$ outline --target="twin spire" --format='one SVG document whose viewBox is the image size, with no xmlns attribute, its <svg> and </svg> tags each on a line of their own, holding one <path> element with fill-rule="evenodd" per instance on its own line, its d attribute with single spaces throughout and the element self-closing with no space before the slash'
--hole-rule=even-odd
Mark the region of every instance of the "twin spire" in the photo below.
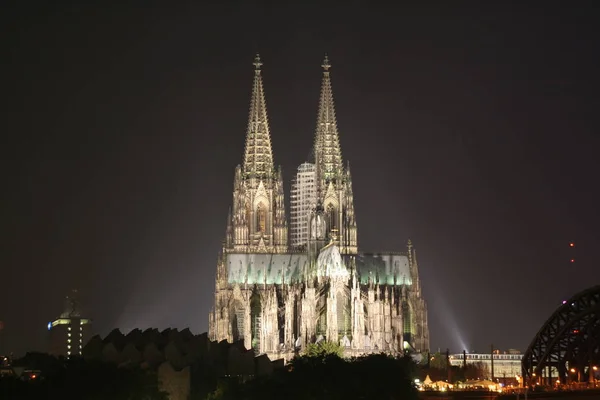
<svg viewBox="0 0 600 400">
<path fill-rule="evenodd" d="M 343 168 L 343 164 L 339 139 L 332 88 L 329 69 L 332 67 L 326 54 L 322 66 L 323 70 L 323 74 L 315 137 L 314 149 L 315 161 L 318 176 L 326 182 L 336 178 L 341 175 Z"/>
<path fill-rule="evenodd" d="M 261 73 L 262 63 L 258 54 L 254 60 L 255 73 L 251 100 L 242 173 L 246 176 L 254 176 L 258 178 L 265 178 L 274 175 L 275 171 L 266 104 Z M 341 175 L 343 168 L 343 164 L 340 145 L 329 69 L 331 65 L 326 54 L 322 66 L 323 74 L 314 146 L 314 154 L 318 175 L 327 182 Z"/>
<path fill-rule="evenodd" d="M 258 54 L 257 54 L 254 61 L 255 71 L 246 138 L 245 150 L 242 173 L 246 176 L 253 176 L 257 178 L 265 178 L 273 175 L 275 171 L 274 168 L 273 157 L 269 126 L 261 72 L 262 63 Z"/>
</svg>

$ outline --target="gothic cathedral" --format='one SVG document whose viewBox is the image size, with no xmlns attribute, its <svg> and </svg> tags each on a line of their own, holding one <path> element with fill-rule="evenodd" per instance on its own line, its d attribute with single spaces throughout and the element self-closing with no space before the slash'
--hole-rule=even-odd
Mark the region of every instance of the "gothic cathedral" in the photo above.
<svg viewBox="0 0 600 400">
<path fill-rule="evenodd" d="M 429 350 L 429 336 L 426 304 L 421 294 L 416 253 L 410 241 L 405 252 L 372 254 L 358 252 L 357 233 L 350 169 L 343 162 L 336 118 L 330 74 L 331 66 L 326 56 L 322 65 L 323 73 L 312 159 L 300 166 L 291 191 L 291 223 L 288 227 L 286 215 L 281 167 L 275 167 L 261 71 L 262 63 L 257 55 L 254 64 L 254 78 L 243 162 L 235 170 L 232 208 L 229 213 L 224 245 L 217 264 L 214 307 L 209 316 L 209 336 L 211 340 L 243 341 L 246 348 L 252 348 L 258 354 L 267 354 L 271 360 L 282 359 L 288 360 L 308 344 L 325 340 L 340 343 L 348 356 L 377 352 L 396 354 L 406 352 L 421 353 Z"/>
</svg>

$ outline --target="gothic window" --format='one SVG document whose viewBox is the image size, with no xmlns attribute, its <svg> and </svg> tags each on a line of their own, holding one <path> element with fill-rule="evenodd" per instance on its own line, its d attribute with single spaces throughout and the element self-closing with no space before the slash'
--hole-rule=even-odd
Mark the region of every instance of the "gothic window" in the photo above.
<svg viewBox="0 0 600 400">
<path fill-rule="evenodd" d="M 316 312 L 317 314 L 317 325 L 316 334 L 325 336 L 327 332 L 327 298 L 322 296 L 318 300 Z"/>
<path fill-rule="evenodd" d="M 403 329 L 404 333 L 404 340 L 410 342 L 412 339 L 412 335 L 413 331 L 412 326 L 412 317 L 409 304 L 405 301 L 402 306 Z"/>
<path fill-rule="evenodd" d="M 326 211 L 327 219 L 328 230 L 331 231 L 331 230 L 336 228 L 335 221 L 335 209 L 332 204 L 329 204 Z"/>
<path fill-rule="evenodd" d="M 252 333 L 251 344 L 252 347 L 257 353 L 260 349 L 260 343 L 261 321 L 262 323 L 261 314 L 261 305 L 260 296 L 255 292 L 251 297 L 250 301 L 251 313 L 251 335 Z"/>
<path fill-rule="evenodd" d="M 349 315 L 349 305 L 346 300 L 347 300 L 343 293 L 339 292 L 337 295 L 337 320 L 339 339 L 343 338 L 344 335 L 350 335 L 349 324 L 350 320 Z"/>
<path fill-rule="evenodd" d="M 257 208 L 257 231 L 260 232 L 265 232 L 266 230 L 266 209 L 263 203 L 259 203 L 258 207 Z"/>
<path fill-rule="evenodd" d="M 236 302 L 232 309 L 230 314 L 232 319 L 231 323 L 232 327 L 233 341 L 244 340 L 244 331 L 245 315 L 245 311 L 240 302 Z"/>
</svg>

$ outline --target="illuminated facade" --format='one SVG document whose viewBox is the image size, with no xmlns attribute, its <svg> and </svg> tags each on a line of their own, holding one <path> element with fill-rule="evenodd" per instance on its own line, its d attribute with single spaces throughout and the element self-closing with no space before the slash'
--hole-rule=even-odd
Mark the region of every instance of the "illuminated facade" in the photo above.
<svg viewBox="0 0 600 400">
<path fill-rule="evenodd" d="M 522 372 L 521 367 L 521 361 L 524 355 L 516 350 L 510 350 L 501 354 L 498 350 L 493 355 L 493 361 L 494 379 L 513 379 L 518 376 L 520 377 Z M 486 379 L 492 379 L 491 373 L 492 369 L 492 354 L 466 353 L 466 364 L 476 364 L 482 367 L 486 376 L 480 377 Z M 464 356 L 462 353 L 450 355 L 450 365 L 460 367 L 464 365 Z"/>
<path fill-rule="evenodd" d="M 405 252 L 372 254 L 358 253 L 357 232 L 350 168 L 343 164 L 331 84 L 329 61 L 325 58 L 313 152 L 314 160 L 301 165 L 296 180 L 292 195 L 292 238 L 289 244 L 281 170 L 275 167 L 261 73 L 261 63 L 257 55 L 243 163 L 235 171 L 232 209 L 229 214 L 224 245 L 217 264 L 214 307 L 209 315 L 209 339 L 214 340 L 243 341 L 245 346 L 272 359 L 288 359 L 308 344 L 324 340 L 337 342 L 344 346 L 348 356 L 374 352 L 400 353 L 407 350 L 417 352 L 429 350 L 429 336 L 426 304 L 421 295 L 416 252 L 409 241 Z M 301 190 L 311 194 L 299 202 L 298 194 Z"/>
<path fill-rule="evenodd" d="M 91 324 L 91 320 L 86 318 L 82 318 L 79 309 L 77 298 L 77 292 L 73 291 L 66 299 L 65 309 L 61 316 L 55 320 L 48 323 L 47 327 L 49 334 L 50 349 L 49 353 L 56 356 L 64 356 L 68 357 L 82 354 L 82 350 L 85 343 L 90 337 Z"/>
</svg>

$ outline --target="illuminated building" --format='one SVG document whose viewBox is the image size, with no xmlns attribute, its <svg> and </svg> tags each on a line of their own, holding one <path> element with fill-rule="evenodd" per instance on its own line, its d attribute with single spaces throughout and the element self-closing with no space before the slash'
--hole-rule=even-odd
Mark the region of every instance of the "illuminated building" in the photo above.
<svg viewBox="0 0 600 400">
<path fill-rule="evenodd" d="M 315 207 L 317 202 L 316 179 L 316 173 L 315 164 L 311 163 L 303 163 L 298 168 L 296 176 L 292 184 L 290 195 L 290 247 L 298 249 L 307 246 L 309 239 L 309 225 L 311 212 Z"/>
<path fill-rule="evenodd" d="M 510 349 L 506 352 L 494 351 L 493 358 L 493 367 L 494 379 L 514 379 L 522 374 L 521 361 L 524 355 L 517 350 Z M 485 379 L 492 379 L 492 354 L 476 353 L 466 353 L 466 364 L 476 365 L 480 367 L 486 375 L 480 378 Z M 464 355 L 462 354 L 454 354 L 450 355 L 450 362 L 452 366 L 457 366 L 462 367 L 464 364 Z"/>
<path fill-rule="evenodd" d="M 400 354 L 406 351 L 422 352 L 429 350 L 429 336 L 426 303 L 422 297 L 415 249 L 409 241 L 405 252 L 383 253 L 359 253 L 352 181 L 349 166 L 343 162 L 332 91 L 329 60 L 325 57 L 312 161 L 300 165 L 292 193 L 292 236 L 289 244 L 281 169 L 275 167 L 261 72 L 261 62 L 257 55 L 243 163 L 235 168 L 232 208 L 229 213 L 224 244 L 217 264 L 214 307 L 209 314 L 209 339 L 216 341 L 241 341 L 258 354 L 266 354 L 271 360 L 292 358 L 294 354 L 309 344 L 323 340 L 341 343 L 347 355 L 385 352 L 391 354 Z M 297 198 L 301 192 L 310 193 L 303 199 Z"/>
<path fill-rule="evenodd" d="M 91 320 L 81 316 L 77 295 L 77 291 L 73 290 L 71 294 L 66 297 L 64 310 L 60 317 L 48 323 L 47 328 L 49 332 L 49 353 L 56 356 L 68 356 L 81 355 L 83 346 L 90 336 L 91 324 Z"/>
</svg>

